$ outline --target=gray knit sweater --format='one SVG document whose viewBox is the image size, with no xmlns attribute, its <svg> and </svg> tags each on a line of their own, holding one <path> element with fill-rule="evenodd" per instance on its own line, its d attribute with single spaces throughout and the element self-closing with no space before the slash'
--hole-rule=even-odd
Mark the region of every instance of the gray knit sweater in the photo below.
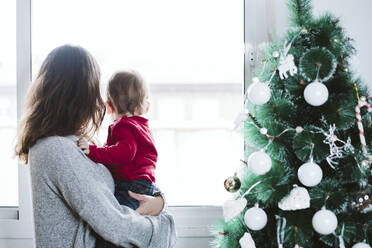
<svg viewBox="0 0 372 248">
<path fill-rule="evenodd" d="M 164 211 L 158 216 L 142 216 L 127 207 L 119 205 L 113 194 L 114 190 L 114 184 L 110 173 L 103 165 L 92 162 L 76 145 L 77 138 L 73 136 L 63 137 L 56 136 L 40 139 L 29 151 L 29 161 L 31 172 L 32 191 L 37 248 L 93 248 L 95 244 L 95 233 L 114 244 L 129 248 L 133 247 L 168 248 L 175 246 L 175 226 L 173 218 Z"/>
</svg>

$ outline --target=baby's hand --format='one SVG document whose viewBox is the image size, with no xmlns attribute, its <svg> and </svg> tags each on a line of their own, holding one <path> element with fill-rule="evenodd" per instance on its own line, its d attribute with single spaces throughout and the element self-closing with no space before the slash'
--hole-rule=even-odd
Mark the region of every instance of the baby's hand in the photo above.
<svg viewBox="0 0 372 248">
<path fill-rule="evenodd" d="M 77 143 L 79 147 L 80 148 L 81 148 L 83 152 L 87 155 L 89 155 L 89 144 L 87 140 L 88 139 L 82 138 L 80 138 Z"/>
</svg>

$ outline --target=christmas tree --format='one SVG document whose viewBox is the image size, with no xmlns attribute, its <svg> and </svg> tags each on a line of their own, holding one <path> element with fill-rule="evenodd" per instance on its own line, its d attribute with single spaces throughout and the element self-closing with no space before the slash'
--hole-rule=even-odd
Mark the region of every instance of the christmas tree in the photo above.
<svg viewBox="0 0 372 248">
<path fill-rule="evenodd" d="M 372 121 L 367 88 L 351 70 L 349 60 L 355 53 L 351 38 L 347 37 L 337 18 L 327 13 L 318 18 L 313 18 L 311 0 L 288 0 L 291 27 L 282 40 L 275 41 L 268 46 L 262 59 L 262 63 L 246 93 L 245 112 L 238 118 L 242 123 L 246 149 L 245 156 L 240 173 L 225 180 L 225 188 L 234 194 L 233 199 L 226 202 L 223 207 L 224 218 L 212 228 L 216 238 L 213 243 L 214 247 L 228 248 L 303 247 L 341 247 L 366 248 L 372 240 L 371 164 L 372 160 Z"/>
</svg>

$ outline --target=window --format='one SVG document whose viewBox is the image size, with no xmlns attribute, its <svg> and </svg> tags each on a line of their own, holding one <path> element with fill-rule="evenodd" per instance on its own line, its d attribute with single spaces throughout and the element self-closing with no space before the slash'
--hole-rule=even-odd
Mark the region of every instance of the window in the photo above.
<svg viewBox="0 0 372 248">
<path fill-rule="evenodd" d="M 0 247 L 18 247 L 17 243 L 24 243 L 21 247 L 32 247 L 33 231 L 31 201 L 30 184 L 28 167 L 22 164 L 18 164 L 17 160 L 12 157 L 14 153 L 13 148 L 15 143 L 17 120 L 21 116 L 24 98 L 30 79 L 30 1 L 28 0 L 5 0 L 0 2 L 0 28 L 2 33 L 0 51 L 0 135 L 1 139 L 0 152 Z"/>
<path fill-rule="evenodd" d="M 1 160 L 0 171 L 0 206 L 7 207 L 14 206 L 18 206 L 18 174 L 17 161 L 13 157 L 14 152 L 13 145 L 16 137 L 17 117 L 16 84 L 16 1 L 10 0 L 3 1 L 0 1 L 0 29 L 2 34 L 1 38 L 0 55 L 0 135 L 1 139 L 0 148 L 0 156 Z"/>
<path fill-rule="evenodd" d="M 235 117 L 242 108 L 244 63 L 243 38 L 243 2 L 226 0 L 151 0 L 131 1 L 127 0 L 91 1 L 81 1 L 69 0 L 61 1 L 33 0 L 32 47 L 33 76 L 46 56 L 53 48 L 66 43 L 80 45 L 89 50 L 99 63 L 103 74 L 102 83 L 106 84 L 109 78 L 116 70 L 133 69 L 140 72 L 151 87 L 151 111 L 148 116 L 153 130 L 159 154 L 159 160 L 157 166 L 157 179 L 160 186 L 166 194 L 170 205 L 221 205 L 225 198 L 230 196 L 223 188 L 223 180 L 235 171 L 243 152 L 243 138 L 233 130 L 233 122 Z M 106 136 L 106 127 L 99 133 L 102 141 Z M 110 122 L 106 120 L 105 127 Z"/>
</svg>

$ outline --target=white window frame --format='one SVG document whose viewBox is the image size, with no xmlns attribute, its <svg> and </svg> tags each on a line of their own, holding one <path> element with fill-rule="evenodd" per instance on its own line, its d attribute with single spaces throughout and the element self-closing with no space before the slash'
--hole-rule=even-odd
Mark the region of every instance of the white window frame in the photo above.
<svg viewBox="0 0 372 248">
<path fill-rule="evenodd" d="M 21 247 L 33 247 L 34 232 L 33 229 L 33 217 L 31 199 L 31 186 L 28 165 L 18 164 L 19 192 L 19 207 L 9 208 L 0 208 L 0 247 L 19 247 L 10 245 L 5 240 L 23 240 L 21 244 L 25 244 L 24 241 L 29 241 L 26 246 L 18 246 Z M 31 70 L 31 0 L 16 0 L 16 19 L 17 23 L 16 27 L 17 75 L 17 117 L 19 121 L 23 111 L 24 101 L 27 89 L 32 77 Z M 210 227 L 216 220 L 222 216 L 222 206 L 170 206 L 169 211 L 173 213 L 176 221 L 177 233 L 180 240 L 195 239 L 206 239 L 205 245 L 213 238 L 210 232 Z M 255 66 L 257 44 L 258 36 L 250 34 L 257 34 L 257 31 L 262 29 L 257 29 L 256 15 L 263 12 L 258 11 L 259 6 L 259 2 L 274 4 L 275 0 L 255 1 L 244 0 L 244 42 L 245 46 L 244 65 L 244 90 L 246 89 L 251 77 L 252 72 Z M 186 242 L 181 241 L 177 247 L 188 247 Z"/>
<path fill-rule="evenodd" d="M 196 243 L 205 245 L 215 238 L 210 234 L 210 226 L 223 216 L 222 207 L 220 206 L 184 206 L 174 206 L 169 209 L 172 214 L 174 215 L 177 229 L 177 235 L 179 239 L 177 247 L 182 248 L 190 247 L 186 239 L 208 239 L 203 243 Z M 257 23 L 257 15 L 266 10 L 266 4 L 271 4 L 275 5 L 274 0 L 256 1 L 244 0 L 244 42 L 245 46 L 244 61 L 244 92 L 245 92 L 250 82 L 257 63 L 257 57 L 258 45 L 261 39 L 268 37 L 269 29 L 263 30 L 259 27 L 260 23 Z M 271 18 L 266 25 L 269 26 L 273 24 Z M 187 242 L 182 242 L 183 238 Z M 261 30 L 262 33 L 257 33 Z"/>
<path fill-rule="evenodd" d="M 18 165 L 18 181 L 19 207 L 0 207 L 0 247 L 5 241 L 5 244 L 10 243 L 3 240 L 12 239 L 32 240 L 34 235 L 33 228 L 31 201 L 30 179 L 28 166 L 20 163 Z M 31 0 L 17 0 L 16 3 L 16 76 L 17 102 L 17 118 L 19 122 L 23 110 L 24 100 L 28 85 L 31 80 L 31 28 L 30 24 L 31 18 Z"/>
</svg>

